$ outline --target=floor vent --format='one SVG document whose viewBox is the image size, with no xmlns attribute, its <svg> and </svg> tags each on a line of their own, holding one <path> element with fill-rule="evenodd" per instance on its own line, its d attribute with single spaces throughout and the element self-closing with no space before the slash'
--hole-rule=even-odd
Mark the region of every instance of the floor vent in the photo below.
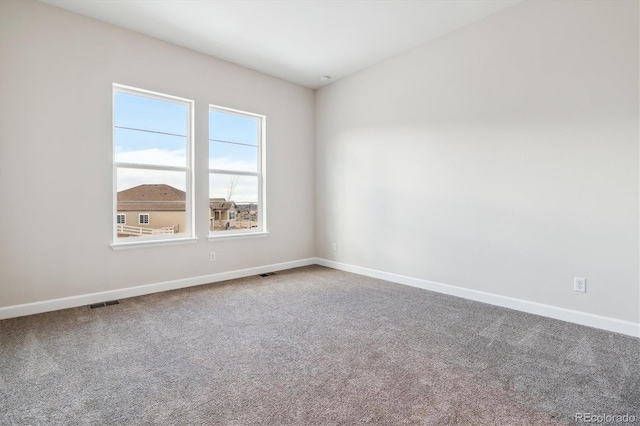
<svg viewBox="0 0 640 426">
<path fill-rule="evenodd" d="M 272 272 L 273 273 L 266 273 L 258 275 L 261 277 L 266 277 L 271 276 L 276 274 Z"/>
<path fill-rule="evenodd" d="M 113 301 L 109 301 L 93 304 L 89 305 L 90 310 L 91 309 L 95 309 L 104 307 L 109 306 L 116 305 L 120 304 L 118 300 L 111 300 Z"/>
</svg>

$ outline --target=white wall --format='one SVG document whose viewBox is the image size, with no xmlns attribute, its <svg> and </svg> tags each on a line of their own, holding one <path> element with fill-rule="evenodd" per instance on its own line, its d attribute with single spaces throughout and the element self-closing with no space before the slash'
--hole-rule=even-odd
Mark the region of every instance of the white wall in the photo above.
<svg viewBox="0 0 640 426">
<path fill-rule="evenodd" d="M 638 323 L 639 318 L 639 39 L 637 1 L 563 1 L 555 2 L 526 2 L 319 90 L 316 95 L 316 252 L 319 257 L 344 263 Z M 574 275 L 588 278 L 588 293 L 578 294 L 572 291 Z M 338 252 L 330 250 L 333 242 L 338 242 Z"/>
<path fill-rule="evenodd" d="M 36 2 L 2 0 L 0 10 L 0 307 L 143 285 L 313 257 L 314 253 L 313 163 L 314 95 L 313 91 L 188 50 Z M 114 82 L 192 99 L 196 105 L 196 235 L 201 239 L 195 244 L 115 251 L 110 248 L 112 233 L 112 188 L 111 93 Z M 209 103 L 267 115 L 267 155 L 269 238 L 208 242 L 207 125 Z M 81 214 L 82 225 L 68 215 L 74 212 Z M 217 262 L 209 262 L 209 251 L 217 252 Z"/>
</svg>

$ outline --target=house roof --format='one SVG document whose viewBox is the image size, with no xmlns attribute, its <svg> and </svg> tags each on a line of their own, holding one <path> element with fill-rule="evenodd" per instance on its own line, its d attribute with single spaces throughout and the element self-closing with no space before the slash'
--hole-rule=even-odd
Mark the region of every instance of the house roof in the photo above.
<svg viewBox="0 0 640 426">
<path fill-rule="evenodd" d="M 186 192 L 165 184 L 144 184 L 118 192 L 117 197 L 118 202 L 117 211 L 185 211 Z"/>
<path fill-rule="evenodd" d="M 186 192 L 165 184 L 144 184 L 118 192 L 117 197 L 118 202 L 117 211 L 185 211 L 185 206 Z M 234 201 L 228 201 L 224 198 L 210 198 L 210 209 L 215 210 L 228 210 L 237 206 Z"/>
<path fill-rule="evenodd" d="M 213 210 L 228 210 L 233 206 L 235 209 L 235 202 L 231 201 L 226 201 L 226 199 L 224 198 L 210 198 L 210 209 Z"/>
</svg>

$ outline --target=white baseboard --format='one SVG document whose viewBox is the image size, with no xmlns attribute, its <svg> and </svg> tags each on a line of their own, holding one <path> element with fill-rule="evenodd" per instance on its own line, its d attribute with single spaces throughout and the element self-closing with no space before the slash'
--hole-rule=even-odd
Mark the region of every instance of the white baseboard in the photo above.
<svg viewBox="0 0 640 426">
<path fill-rule="evenodd" d="M 636 337 L 640 337 L 640 324 L 573 310 L 558 307 L 494 294 L 430 281 L 342 263 L 324 259 L 316 258 L 315 263 L 323 266 L 406 285 L 494 305 L 569 322 Z"/>
<path fill-rule="evenodd" d="M 82 295 L 37 302 L 5 307 L 0 308 L 0 320 L 64 309 L 77 307 L 112 300 L 121 299 L 188 287 L 239 278 L 265 273 L 312 265 L 316 263 L 315 257 L 293 261 L 255 267 L 233 271 L 151 284 Z"/>
<path fill-rule="evenodd" d="M 112 300 L 121 299 L 216 282 L 316 264 L 336 269 L 441 293 L 552 318 L 636 337 L 640 337 L 640 324 L 553 306 L 430 281 L 337 262 L 320 258 L 309 258 L 299 260 L 201 276 L 95 293 L 11 306 L 0 308 L 0 320 L 87 305 Z"/>
</svg>

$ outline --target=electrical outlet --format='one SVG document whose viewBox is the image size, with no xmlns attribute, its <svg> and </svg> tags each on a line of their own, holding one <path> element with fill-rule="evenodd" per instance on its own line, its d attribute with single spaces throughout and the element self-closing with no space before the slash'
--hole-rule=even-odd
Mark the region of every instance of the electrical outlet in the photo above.
<svg viewBox="0 0 640 426">
<path fill-rule="evenodd" d="M 337 251 L 338 249 L 338 244 L 334 242 L 332 245 L 332 247 L 333 251 Z"/>
<path fill-rule="evenodd" d="M 586 293 L 586 278 L 578 277 L 574 277 L 574 290 L 575 292 L 579 292 Z"/>
<path fill-rule="evenodd" d="M 216 261 L 216 252 L 210 252 L 210 261 L 212 262 Z"/>
</svg>

